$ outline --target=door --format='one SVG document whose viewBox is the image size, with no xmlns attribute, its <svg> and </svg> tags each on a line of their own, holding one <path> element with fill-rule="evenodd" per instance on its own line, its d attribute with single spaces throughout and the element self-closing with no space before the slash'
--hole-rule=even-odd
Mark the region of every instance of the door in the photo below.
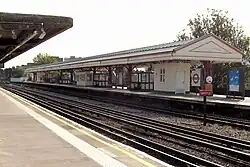
<svg viewBox="0 0 250 167">
<path fill-rule="evenodd" d="M 176 83 L 176 89 L 175 93 L 178 94 L 180 93 L 183 94 L 185 93 L 185 75 L 186 71 L 177 71 L 176 74 L 176 80 L 175 85 Z"/>
</svg>

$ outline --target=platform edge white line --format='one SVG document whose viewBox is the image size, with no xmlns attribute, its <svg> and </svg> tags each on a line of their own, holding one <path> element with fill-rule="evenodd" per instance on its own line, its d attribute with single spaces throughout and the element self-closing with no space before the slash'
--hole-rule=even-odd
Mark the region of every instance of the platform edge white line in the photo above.
<svg viewBox="0 0 250 167">
<path fill-rule="evenodd" d="M 139 154 L 140 154 L 149 159 L 163 166 L 170 167 L 175 167 L 162 161 L 146 153 L 132 147 L 128 145 L 126 145 L 117 141 L 107 137 L 108 136 L 105 136 L 100 133 L 86 127 L 69 119 L 51 111 L 30 101 L 26 99 L 24 99 L 26 103 L 30 104 L 33 107 L 43 112 L 48 112 L 48 114 L 55 115 L 55 116 L 65 120 L 78 127 L 86 130 L 98 136 L 103 138 L 116 144 L 120 147 L 122 148 L 126 148 L 134 151 Z M 8 91 L 8 93 L 10 93 L 18 97 L 20 97 L 19 96 Z M 3 90 L 6 91 L 8 90 Z M 22 96 L 21 98 L 23 99 Z"/>
<path fill-rule="evenodd" d="M 34 111 L 21 103 L 9 95 L 4 92 L 3 93 L 2 87 L 0 93 L 4 96 L 11 102 L 17 106 L 36 120 L 42 124 L 53 132 L 67 142 L 76 148 L 81 152 L 102 166 L 107 167 L 127 167 L 126 165 L 107 155 L 101 151 L 82 140 L 63 128 L 44 117 Z"/>
</svg>

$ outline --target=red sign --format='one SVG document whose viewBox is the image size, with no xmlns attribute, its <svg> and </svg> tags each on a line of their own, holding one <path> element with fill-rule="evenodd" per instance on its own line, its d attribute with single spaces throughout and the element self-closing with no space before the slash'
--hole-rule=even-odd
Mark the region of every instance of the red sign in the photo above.
<svg viewBox="0 0 250 167">
<path fill-rule="evenodd" d="M 193 81 L 196 85 L 199 81 L 199 75 L 198 74 L 194 74 L 193 77 Z"/>
<path fill-rule="evenodd" d="M 205 90 L 200 90 L 199 93 L 200 96 L 210 96 L 211 95 L 211 91 Z"/>
</svg>

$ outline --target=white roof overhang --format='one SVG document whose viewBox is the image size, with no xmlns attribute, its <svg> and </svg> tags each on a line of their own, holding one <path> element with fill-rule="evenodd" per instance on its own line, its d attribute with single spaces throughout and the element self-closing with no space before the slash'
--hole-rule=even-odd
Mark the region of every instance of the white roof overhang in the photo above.
<svg viewBox="0 0 250 167">
<path fill-rule="evenodd" d="M 92 59 L 84 61 L 71 62 L 52 65 L 43 66 L 26 69 L 26 72 L 47 71 L 57 70 L 66 69 L 70 69 L 86 67 L 91 67 L 104 66 L 115 65 L 143 63 L 158 61 L 169 60 L 173 59 L 172 58 L 171 54 L 172 52 L 168 50 L 159 50 L 152 52 L 147 52 L 134 54 L 124 55 L 117 57 L 117 56 L 101 58 L 96 59 Z"/>
</svg>

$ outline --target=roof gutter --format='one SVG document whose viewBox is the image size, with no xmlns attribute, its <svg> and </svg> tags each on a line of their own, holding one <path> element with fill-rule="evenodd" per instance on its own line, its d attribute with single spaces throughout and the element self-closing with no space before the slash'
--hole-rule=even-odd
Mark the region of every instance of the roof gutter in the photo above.
<svg viewBox="0 0 250 167">
<path fill-rule="evenodd" d="M 19 44 L 12 50 L 9 52 L 4 56 L 0 59 L 0 61 L 1 61 L 10 55 L 19 48 L 25 44 L 37 35 L 38 33 L 39 32 L 35 31 L 34 32 Z"/>
</svg>

